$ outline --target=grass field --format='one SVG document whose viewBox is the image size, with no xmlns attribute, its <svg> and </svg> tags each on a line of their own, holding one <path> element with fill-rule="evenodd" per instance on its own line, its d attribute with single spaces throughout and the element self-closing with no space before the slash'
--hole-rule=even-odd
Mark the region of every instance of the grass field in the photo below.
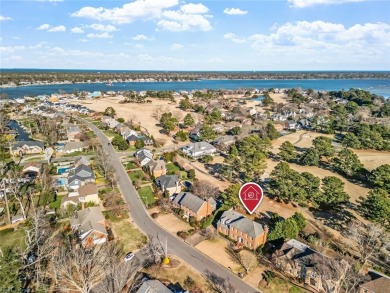
<svg viewBox="0 0 390 293">
<path fill-rule="evenodd" d="M 131 162 L 124 163 L 127 165 L 125 165 L 127 169 L 134 169 L 139 167 L 135 164 L 136 163 L 129 161 Z"/>
<path fill-rule="evenodd" d="M 140 248 L 147 243 L 147 237 L 137 229 L 128 219 L 124 219 L 120 221 L 112 222 L 112 227 L 116 235 L 121 246 L 123 247 L 124 253 L 130 252 Z"/>
<path fill-rule="evenodd" d="M 139 189 L 138 192 L 142 200 L 147 207 L 155 202 L 153 191 L 151 187 L 150 186 L 146 186 Z"/>
<path fill-rule="evenodd" d="M 143 176 L 144 178 L 145 173 L 141 170 L 136 170 L 131 172 L 130 171 L 129 176 L 132 181 L 136 181 L 134 180 L 138 179 L 142 180 Z"/>
<path fill-rule="evenodd" d="M 278 277 L 275 277 L 269 284 L 269 285 L 264 288 L 262 288 L 262 291 L 268 293 L 280 292 L 293 293 L 303 293 L 310 292 L 295 286 L 282 279 Z"/>
<path fill-rule="evenodd" d="M 166 165 L 167 171 L 170 172 L 174 173 L 178 171 L 181 171 L 180 167 L 173 163 L 169 163 L 167 164 Z"/>
<path fill-rule="evenodd" d="M 9 247 L 15 248 L 19 247 L 23 249 L 24 249 L 25 245 L 25 233 L 23 229 L 21 228 L 14 230 L 14 228 L 7 228 L 9 229 L 0 230 L 0 239 L 1 239 L 0 243 L 0 247 L 3 252 Z"/>
</svg>

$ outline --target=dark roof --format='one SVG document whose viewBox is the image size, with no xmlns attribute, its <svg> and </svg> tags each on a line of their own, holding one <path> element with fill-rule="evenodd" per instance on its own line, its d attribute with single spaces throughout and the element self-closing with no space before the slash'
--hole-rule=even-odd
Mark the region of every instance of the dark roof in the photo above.
<svg viewBox="0 0 390 293">
<path fill-rule="evenodd" d="M 156 183 L 158 186 L 162 186 L 166 188 L 169 188 L 177 186 L 177 184 L 179 181 L 179 179 L 177 175 L 162 175 L 156 179 Z"/>
<path fill-rule="evenodd" d="M 172 291 L 168 289 L 165 285 L 158 280 L 148 280 L 144 282 L 143 283 L 140 288 L 135 292 L 137 293 L 171 293 Z"/>
<path fill-rule="evenodd" d="M 181 205 L 191 210 L 191 211 L 198 212 L 202 206 L 205 202 L 204 200 L 193 194 L 189 192 L 182 192 L 178 194 L 177 194 L 173 201 L 176 205 Z"/>
<path fill-rule="evenodd" d="M 128 141 L 137 141 L 139 139 L 138 136 L 134 135 L 131 135 L 127 137 L 126 140 L 126 141 L 130 142 Z"/>
</svg>

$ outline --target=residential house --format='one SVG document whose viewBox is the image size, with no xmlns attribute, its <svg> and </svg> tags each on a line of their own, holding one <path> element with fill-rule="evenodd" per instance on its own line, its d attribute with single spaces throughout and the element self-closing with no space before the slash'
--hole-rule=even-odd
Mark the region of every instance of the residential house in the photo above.
<svg viewBox="0 0 390 293">
<path fill-rule="evenodd" d="M 133 135 L 137 136 L 137 132 L 136 131 L 129 128 L 130 127 L 124 126 L 126 127 L 121 128 L 120 133 L 122 137 L 123 138 L 125 139 L 130 136 Z"/>
<path fill-rule="evenodd" d="M 68 128 L 67 133 L 67 137 L 68 141 L 73 142 L 78 142 L 80 141 L 81 131 L 79 127 L 77 126 L 72 126 Z"/>
<path fill-rule="evenodd" d="M 287 130 L 297 130 L 301 128 L 300 124 L 292 120 L 289 120 L 285 122 L 284 127 Z"/>
<path fill-rule="evenodd" d="M 325 292 L 334 293 L 339 292 L 341 284 L 340 279 L 342 278 L 341 271 L 341 266 L 347 266 L 349 265 L 345 262 L 341 264 L 337 263 L 332 259 L 320 253 L 315 251 L 305 244 L 293 239 L 291 239 L 273 254 L 271 260 L 274 265 L 285 274 L 293 278 L 297 279 L 317 292 Z"/>
<path fill-rule="evenodd" d="M 39 141 L 19 141 L 12 144 L 10 150 L 11 155 L 15 156 L 19 156 L 35 154 L 42 154 L 44 150 L 44 143 Z"/>
<path fill-rule="evenodd" d="M 285 121 L 289 118 L 288 117 L 287 115 L 278 114 L 274 114 L 272 115 L 271 116 L 271 120 L 274 121 Z"/>
<path fill-rule="evenodd" d="M 79 152 L 83 151 L 84 147 L 84 142 L 78 141 L 80 142 L 72 142 L 66 143 L 64 147 L 62 148 L 62 152 L 66 154 L 74 153 L 75 152 Z"/>
<path fill-rule="evenodd" d="M 214 146 L 215 146 L 220 149 L 225 150 L 227 150 L 231 145 L 235 143 L 236 139 L 234 136 L 229 135 L 225 135 L 225 136 L 220 137 L 213 141 Z"/>
<path fill-rule="evenodd" d="M 215 147 L 210 144 L 206 142 L 196 142 L 182 148 L 183 153 L 195 159 L 200 158 L 207 155 L 214 155 L 217 151 Z"/>
<path fill-rule="evenodd" d="M 79 238 L 83 247 L 87 248 L 98 244 L 102 244 L 106 242 L 108 238 L 108 233 L 106 229 L 106 224 L 104 216 L 98 207 L 90 207 L 77 212 L 77 216 L 75 218 L 71 218 L 70 222 L 73 229 L 78 232 Z"/>
<path fill-rule="evenodd" d="M 142 284 L 136 292 L 137 293 L 172 293 L 172 291 L 165 286 L 161 281 L 157 280 L 149 280 L 151 279 L 144 281 Z"/>
<path fill-rule="evenodd" d="M 40 175 L 42 170 L 42 164 L 38 162 L 29 162 L 25 164 L 24 163 L 22 171 L 24 175 L 28 175 L 30 174 L 34 176 L 35 177 Z"/>
<path fill-rule="evenodd" d="M 372 271 L 371 272 L 370 270 L 369 275 L 371 275 L 371 281 L 366 282 L 360 285 L 359 288 L 359 293 L 388 293 L 390 289 L 390 277 L 380 273 Z"/>
<path fill-rule="evenodd" d="M 81 164 L 74 168 L 76 169 L 70 170 L 68 180 L 68 188 L 73 190 L 77 190 L 78 189 L 82 186 L 90 182 L 95 182 L 95 177 L 91 167 Z"/>
<path fill-rule="evenodd" d="M 136 141 L 140 138 L 136 135 L 133 134 L 129 136 L 126 138 L 126 142 L 127 141 L 129 145 L 134 146 L 136 142 Z"/>
<path fill-rule="evenodd" d="M 108 128 L 113 129 L 119 124 L 121 124 L 118 121 L 112 118 L 108 118 L 110 119 L 106 120 L 106 123 L 105 123 Z"/>
<path fill-rule="evenodd" d="M 217 224 L 217 231 L 237 242 L 238 245 L 246 247 L 253 250 L 257 249 L 259 246 L 265 244 L 267 237 L 268 231 L 268 227 L 260 224 L 247 218 L 241 214 L 233 210 L 226 210 L 222 215 Z"/>
<path fill-rule="evenodd" d="M 193 217 L 197 220 L 195 221 L 200 221 L 208 216 L 212 214 L 215 209 L 215 202 L 213 198 L 210 198 L 206 200 L 200 198 L 192 193 L 188 192 L 181 192 L 176 195 L 172 202 L 174 206 L 178 207 L 184 211 L 184 216 L 188 218 Z"/>
<path fill-rule="evenodd" d="M 78 190 L 74 192 L 70 192 L 67 197 L 63 197 L 61 205 L 66 209 L 69 204 L 76 205 L 79 203 L 87 203 L 91 202 L 97 205 L 99 204 L 98 189 L 95 183 L 87 183 L 79 188 Z"/>
<path fill-rule="evenodd" d="M 76 167 L 80 165 L 90 165 L 90 161 L 89 158 L 85 157 L 86 156 L 81 156 L 75 159 L 75 165 Z"/>
<path fill-rule="evenodd" d="M 134 155 L 137 160 L 142 168 L 144 166 L 148 163 L 152 160 L 153 160 L 153 154 L 150 150 L 143 148 L 137 151 L 136 151 Z"/>
<path fill-rule="evenodd" d="M 194 128 L 190 131 L 189 136 L 189 138 L 194 141 L 199 141 L 200 139 L 200 132 L 201 126 L 198 126 Z"/>
<path fill-rule="evenodd" d="M 224 126 L 221 124 L 213 124 L 211 127 L 214 132 L 219 133 L 223 133 L 225 130 Z"/>
<path fill-rule="evenodd" d="M 146 170 L 150 175 L 155 177 L 156 178 L 166 174 L 167 171 L 165 161 L 161 159 L 159 160 L 152 160 L 148 162 L 145 166 Z"/>
<path fill-rule="evenodd" d="M 143 142 L 145 146 L 152 146 L 154 144 L 153 139 L 147 136 L 142 136 L 141 139 Z"/>
<path fill-rule="evenodd" d="M 165 175 L 158 177 L 155 181 L 157 186 L 161 189 L 162 192 L 168 192 L 170 196 L 181 191 L 181 187 L 179 185 L 179 179 L 177 175 Z"/>
</svg>

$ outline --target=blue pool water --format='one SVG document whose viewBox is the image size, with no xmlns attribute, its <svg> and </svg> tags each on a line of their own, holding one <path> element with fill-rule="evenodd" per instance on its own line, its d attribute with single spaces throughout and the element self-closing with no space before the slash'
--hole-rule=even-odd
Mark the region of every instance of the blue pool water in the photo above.
<svg viewBox="0 0 390 293">
<path fill-rule="evenodd" d="M 58 168 L 57 171 L 58 174 L 63 174 L 68 172 L 70 168 L 68 167 L 61 167 L 63 168 Z"/>
</svg>

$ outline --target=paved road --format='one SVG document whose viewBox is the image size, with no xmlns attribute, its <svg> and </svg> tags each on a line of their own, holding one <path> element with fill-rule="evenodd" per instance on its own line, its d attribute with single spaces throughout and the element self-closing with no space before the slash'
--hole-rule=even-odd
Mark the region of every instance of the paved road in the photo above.
<svg viewBox="0 0 390 293">
<path fill-rule="evenodd" d="M 104 134 L 93 124 L 81 118 L 82 122 L 88 125 L 101 140 L 104 149 L 112 159 L 112 162 L 115 169 L 119 186 L 124 196 L 126 202 L 130 207 L 130 213 L 132 218 L 138 227 L 148 235 L 157 236 L 164 244 L 167 239 L 168 247 L 168 254 L 172 254 L 178 256 L 194 268 L 206 276 L 211 272 L 219 277 L 229 281 L 238 292 L 260 292 L 214 261 L 197 250 L 171 234 L 156 224 L 148 214 L 128 176 L 117 154 L 112 146 L 107 144 L 109 141 Z"/>
</svg>

